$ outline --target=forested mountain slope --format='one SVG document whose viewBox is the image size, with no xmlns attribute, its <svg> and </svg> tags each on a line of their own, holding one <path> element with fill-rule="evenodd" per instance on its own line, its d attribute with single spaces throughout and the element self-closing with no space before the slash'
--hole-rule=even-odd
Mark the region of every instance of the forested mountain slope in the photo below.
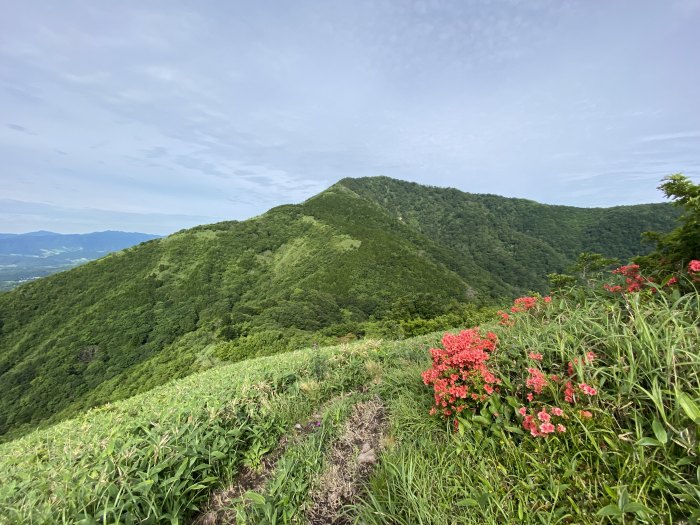
<svg viewBox="0 0 700 525">
<path fill-rule="evenodd" d="M 670 231 L 677 213 L 670 205 L 651 205 L 595 210 L 547 206 L 528 201 L 462 193 L 456 190 L 431 188 L 384 178 L 346 179 L 300 205 L 279 206 L 256 218 L 197 227 L 136 246 L 63 273 L 32 282 L 0 296 L 0 436 L 15 436 L 41 424 L 64 419 L 89 407 L 128 396 L 219 363 L 279 352 L 350 333 L 359 335 L 374 324 L 415 316 L 430 318 L 466 302 L 488 303 L 492 299 L 546 286 L 541 276 L 569 265 L 580 251 L 597 251 L 624 258 L 642 251 L 638 235 L 645 230 Z"/>
<path fill-rule="evenodd" d="M 607 208 L 581 208 L 540 204 L 531 200 L 506 198 L 495 195 L 472 194 L 453 189 L 430 187 L 384 177 L 343 179 L 339 184 L 351 189 L 359 195 L 378 204 L 395 217 L 441 244 L 472 260 L 476 266 L 488 269 L 489 273 L 521 291 L 528 289 L 539 289 L 546 285 L 546 273 L 563 270 L 581 252 L 590 251 L 625 260 L 648 251 L 650 247 L 640 244 L 640 233 L 647 231 L 666 231 L 672 228 L 679 213 L 669 204 L 648 204 Z"/>
</svg>

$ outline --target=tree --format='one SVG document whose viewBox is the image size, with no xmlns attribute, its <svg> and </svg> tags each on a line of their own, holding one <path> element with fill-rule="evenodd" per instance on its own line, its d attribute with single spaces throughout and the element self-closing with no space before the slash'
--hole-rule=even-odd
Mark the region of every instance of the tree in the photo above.
<svg viewBox="0 0 700 525">
<path fill-rule="evenodd" d="M 683 212 L 679 219 L 679 226 L 668 234 L 648 233 L 644 236 L 656 243 L 656 249 L 650 254 L 636 259 L 635 261 L 648 270 L 661 274 L 677 272 L 684 269 L 690 260 L 700 259 L 700 185 L 694 183 L 688 178 L 681 174 L 674 174 L 664 178 L 662 183 L 659 187 L 664 193 L 666 197 L 674 200 L 674 204 L 682 208 Z"/>
<path fill-rule="evenodd" d="M 603 273 L 612 266 L 619 263 L 618 259 L 608 258 L 601 254 L 590 252 L 584 252 L 578 255 L 576 263 L 568 267 L 565 274 L 551 273 L 548 276 L 552 290 L 565 290 L 579 284 L 591 287 Z"/>
</svg>

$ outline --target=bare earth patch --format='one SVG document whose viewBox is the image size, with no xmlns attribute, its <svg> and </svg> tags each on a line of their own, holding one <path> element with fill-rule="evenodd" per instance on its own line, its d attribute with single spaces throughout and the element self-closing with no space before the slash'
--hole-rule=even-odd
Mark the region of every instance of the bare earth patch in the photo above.
<svg viewBox="0 0 700 525">
<path fill-rule="evenodd" d="M 334 442 L 326 457 L 326 467 L 310 494 L 311 503 L 306 515 L 309 525 L 344 525 L 350 523 L 350 519 L 342 514 L 342 508 L 356 499 L 375 465 L 386 427 L 385 408 L 380 398 L 376 397 L 374 399 L 355 405 L 353 412 L 346 423 L 343 434 Z"/>
</svg>

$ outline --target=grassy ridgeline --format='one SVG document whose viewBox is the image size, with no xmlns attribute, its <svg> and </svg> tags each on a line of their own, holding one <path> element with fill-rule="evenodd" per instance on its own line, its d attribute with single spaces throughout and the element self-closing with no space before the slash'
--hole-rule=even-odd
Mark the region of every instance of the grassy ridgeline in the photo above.
<svg viewBox="0 0 700 525">
<path fill-rule="evenodd" d="M 307 350 L 235 364 L 192 376 L 127 400 L 93 410 L 80 417 L 0 446 L 0 523 L 69 523 L 106 514 L 106 523 L 148 520 L 154 524 L 191 515 L 194 506 L 207 501 L 209 491 L 229 480 L 244 462 L 254 466 L 277 441 L 278 436 L 293 423 L 311 413 L 317 405 L 333 394 L 354 388 L 368 379 L 364 365 L 370 353 L 377 352 L 372 342 L 347 347 Z"/>
<path fill-rule="evenodd" d="M 440 334 L 391 343 L 365 342 L 256 359 L 198 374 L 0 446 L 0 523 L 72 523 L 84 516 L 86 524 L 107 512 L 105 523 L 147 520 L 156 523 L 186 519 L 207 501 L 210 491 L 227 483 L 243 465 L 256 466 L 284 432 L 343 391 L 355 393 L 322 417 L 322 430 L 283 455 L 273 477 L 247 510 L 249 523 L 302 523 L 306 493 L 323 472 L 324 452 L 349 412 L 347 404 L 364 396 L 379 395 L 385 402 L 390 426 L 384 449 L 364 495 L 348 511 L 370 524 L 590 523 L 619 522 L 674 523 L 698 513 L 700 502 L 697 486 L 700 386 L 698 294 L 681 296 L 633 294 L 623 297 L 584 294 L 568 299 L 557 299 L 536 315 L 520 314 L 513 326 L 491 326 L 500 339 L 492 359 L 503 375 L 517 376 L 531 350 L 544 354 L 543 365 L 553 370 L 592 350 L 599 356 L 590 376 L 599 393 L 591 402 L 592 419 L 569 419 L 566 433 L 543 439 L 504 429 L 504 424 L 489 417 L 473 421 L 456 433 L 443 420 L 427 415 L 433 399 L 419 375 L 429 364 L 427 351 Z"/>
</svg>

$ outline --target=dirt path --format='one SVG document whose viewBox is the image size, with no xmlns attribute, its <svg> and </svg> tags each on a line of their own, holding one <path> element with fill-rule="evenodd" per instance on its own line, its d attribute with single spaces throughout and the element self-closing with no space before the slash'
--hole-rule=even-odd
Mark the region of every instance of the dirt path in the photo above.
<svg viewBox="0 0 700 525">
<path fill-rule="evenodd" d="M 326 456 L 326 467 L 310 494 L 311 504 L 306 513 L 309 525 L 345 525 L 351 523 L 350 519 L 342 513 L 343 506 L 355 501 L 376 463 L 386 428 L 385 408 L 380 398 L 376 397 L 368 401 L 356 404 L 347 422 L 343 433 L 332 445 Z"/>
<path fill-rule="evenodd" d="M 223 525 L 236 523 L 236 511 L 232 504 L 241 499 L 248 491 L 261 492 L 267 482 L 273 475 L 278 461 L 284 454 L 289 447 L 301 441 L 308 435 L 318 430 L 325 409 L 340 397 L 352 395 L 349 393 L 345 393 L 327 401 L 303 423 L 296 424 L 288 433 L 282 435 L 274 449 L 269 453 L 262 457 L 260 466 L 255 470 L 244 466 L 231 486 L 225 489 L 214 492 L 202 513 L 193 521 L 193 525 Z"/>
</svg>

